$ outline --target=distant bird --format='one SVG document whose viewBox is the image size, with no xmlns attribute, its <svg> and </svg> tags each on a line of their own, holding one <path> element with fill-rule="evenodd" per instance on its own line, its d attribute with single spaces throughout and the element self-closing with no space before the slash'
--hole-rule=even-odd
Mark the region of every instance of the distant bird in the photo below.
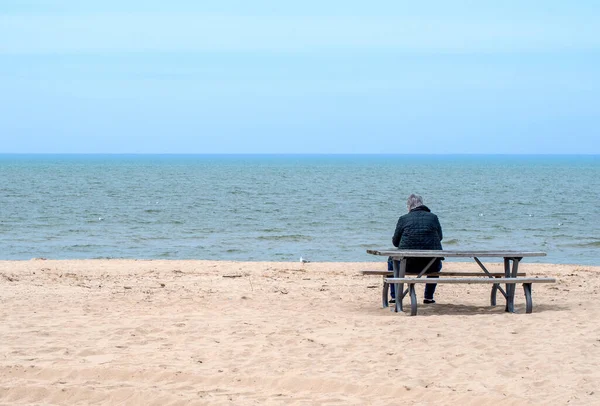
<svg viewBox="0 0 600 406">
<path fill-rule="evenodd" d="M 305 259 L 301 256 L 300 259 L 300 261 L 302 264 L 307 263 L 311 262 Z"/>
</svg>

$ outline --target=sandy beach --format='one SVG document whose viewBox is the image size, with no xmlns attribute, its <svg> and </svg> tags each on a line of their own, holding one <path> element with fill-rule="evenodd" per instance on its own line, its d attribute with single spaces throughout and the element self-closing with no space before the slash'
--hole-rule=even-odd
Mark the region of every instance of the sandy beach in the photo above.
<svg viewBox="0 0 600 406">
<path fill-rule="evenodd" d="M 435 305 L 420 305 L 417 318 L 381 309 L 380 278 L 359 275 L 361 269 L 385 269 L 385 263 L 286 263 L 262 262 L 106 260 L 59 261 L 38 259 L 27 261 L 0 261 L 0 404 L 38 404 L 57 405 L 90 404 L 175 405 L 316 404 L 323 405 L 464 404 L 543 405 L 600 403 L 600 266 L 559 265 L 522 263 L 520 269 L 531 275 L 556 277 L 558 283 L 533 285 L 534 314 L 525 314 L 522 289 L 518 287 L 516 305 L 518 314 L 505 314 L 503 306 L 489 307 L 489 285 L 439 285 Z M 444 270 L 477 270 L 476 263 L 446 263 Z M 500 272 L 499 263 L 489 267 Z"/>
</svg>

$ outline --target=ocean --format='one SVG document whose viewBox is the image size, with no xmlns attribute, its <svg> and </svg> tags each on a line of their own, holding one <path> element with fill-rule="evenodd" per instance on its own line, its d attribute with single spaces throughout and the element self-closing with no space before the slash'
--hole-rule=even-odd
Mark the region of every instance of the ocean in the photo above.
<svg viewBox="0 0 600 406">
<path fill-rule="evenodd" d="M 514 249 L 547 252 L 547 257 L 532 258 L 527 261 L 592 265 L 600 265 L 600 156 L 410 155 L 13 155 L 0 155 L 0 260 L 101 258 L 238 260 L 245 261 L 298 261 L 301 256 L 312 261 L 381 261 L 385 259 L 365 254 L 369 248 L 392 248 L 391 240 L 398 217 L 406 212 L 406 199 L 411 192 L 421 194 L 426 205 L 439 217 L 444 233 L 444 249 Z"/>
</svg>

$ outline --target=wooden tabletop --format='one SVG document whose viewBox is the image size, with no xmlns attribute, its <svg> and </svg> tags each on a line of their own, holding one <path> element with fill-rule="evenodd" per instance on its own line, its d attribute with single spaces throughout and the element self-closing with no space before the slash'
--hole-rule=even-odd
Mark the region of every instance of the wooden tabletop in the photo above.
<svg viewBox="0 0 600 406">
<path fill-rule="evenodd" d="M 367 250 L 368 254 L 384 256 L 389 256 L 394 258 L 417 257 L 497 257 L 510 258 L 533 257 L 537 257 L 546 256 L 546 252 L 513 251 L 515 250 L 410 250 L 388 249 L 384 249 L 382 250 Z"/>
</svg>

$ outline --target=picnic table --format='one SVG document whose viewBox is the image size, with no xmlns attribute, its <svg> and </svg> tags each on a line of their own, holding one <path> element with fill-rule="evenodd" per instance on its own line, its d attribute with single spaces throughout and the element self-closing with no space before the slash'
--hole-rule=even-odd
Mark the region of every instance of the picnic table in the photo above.
<svg viewBox="0 0 600 406">
<path fill-rule="evenodd" d="M 500 291 L 506 300 L 505 311 L 514 313 L 515 285 L 522 282 L 526 300 L 526 312 L 531 314 L 533 306 L 531 292 L 532 283 L 550 283 L 555 282 L 555 278 L 527 277 L 521 277 L 519 273 L 519 264 L 522 259 L 528 257 L 537 257 L 546 256 L 545 252 L 536 252 L 505 250 L 494 250 L 490 251 L 476 250 L 407 250 L 391 249 L 375 250 L 369 249 L 366 253 L 392 258 L 393 264 L 393 278 L 385 278 L 383 282 L 395 284 L 396 298 L 395 306 L 391 309 L 396 312 L 403 312 L 403 299 L 408 293 L 411 298 L 411 315 L 417 315 L 417 303 L 414 284 L 429 283 L 492 283 L 491 302 L 492 306 L 496 304 L 496 292 Z M 481 269 L 481 274 L 449 272 L 434 273 L 443 277 L 434 279 L 420 278 L 424 275 L 431 275 L 427 272 L 437 258 L 473 258 Z M 412 258 L 431 258 L 425 267 L 412 277 L 406 277 L 406 269 L 407 261 Z M 479 258 L 502 258 L 504 265 L 504 273 L 499 275 L 488 271 Z M 404 291 L 404 284 L 408 284 L 408 289 Z M 465 278 L 461 276 L 476 276 L 473 278 Z M 505 289 L 501 288 L 500 283 L 505 284 Z"/>
</svg>

